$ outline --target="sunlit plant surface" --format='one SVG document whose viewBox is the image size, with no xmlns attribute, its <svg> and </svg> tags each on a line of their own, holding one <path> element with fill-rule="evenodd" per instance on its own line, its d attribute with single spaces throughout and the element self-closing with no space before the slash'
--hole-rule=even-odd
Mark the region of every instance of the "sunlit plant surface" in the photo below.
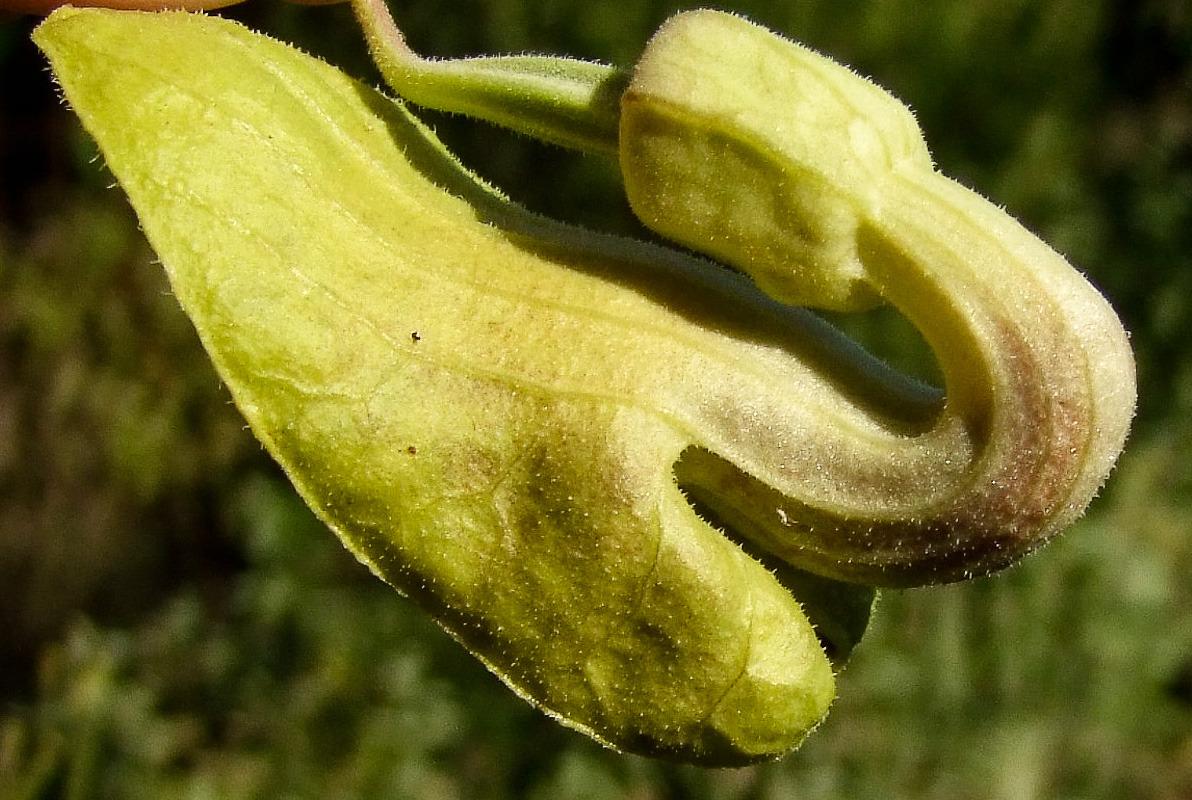
<svg viewBox="0 0 1192 800">
<path fill-rule="evenodd" d="M 757 282 L 669 250 L 590 234 L 525 213 L 473 178 L 405 111 L 311 59 L 215 17 L 60 9 L 35 34 L 64 90 L 129 195 L 184 307 L 250 425 L 314 510 L 372 570 L 425 608 L 518 693 L 558 719 L 618 749 L 710 765 L 736 765 L 784 754 L 819 723 L 834 695 L 832 674 L 864 630 L 875 585 L 915 585 L 971 578 L 1006 566 L 1072 522 L 1104 480 L 1122 445 L 1134 407 L 1132 356 L 1113 310 L 1062 258 L 992 204 L 937 173 L 906 107 L 854 73 L 740 18 L 707 10 L 677 15 L 659 29 L 630 75 L 568 59 L 507 57 L 433 63 L 413 56 L 381 4 L 357 5 L 383 74 L 413 100 L 494 119 L 537 136 L 616 153 L 634 212 L 666 237 L 719 256 Z M 860 311 L 887 300 L 916 322 L 939 357 L 946 395 L 899 376 L 793 305 Z"/>
</svg>

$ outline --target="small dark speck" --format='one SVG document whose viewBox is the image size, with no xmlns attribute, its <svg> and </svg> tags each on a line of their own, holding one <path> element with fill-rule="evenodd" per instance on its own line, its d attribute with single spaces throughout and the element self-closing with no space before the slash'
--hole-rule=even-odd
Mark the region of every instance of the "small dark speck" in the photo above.
<svg viewBox="0 0 1192 800">
<path fill-rule="evenodd" d="M 416 446 L 411 445 L 407 449 L 407 453 L 411 455 L 416 455 L 418 451 Z"/>
<path fill-rule="evenodd" d="M 422 338 L 419 332 L 415 331 L 411 333 L 411 340 L 415 343 L 419 342 Z"/>
</svg>

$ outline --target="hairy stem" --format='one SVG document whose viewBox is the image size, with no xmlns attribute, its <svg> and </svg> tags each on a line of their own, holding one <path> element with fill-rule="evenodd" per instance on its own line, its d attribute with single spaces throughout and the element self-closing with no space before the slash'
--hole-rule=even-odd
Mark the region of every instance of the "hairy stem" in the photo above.
<svg viewBox="0 0 1192 800">
<path fill-rule="evenodd" d="M 610 154 L 616 153 L 620 98 L 629 76 L 613 67 L 568 58 L 523 56 L 483 57 L 458 60 L 436 61 L 418 56 L 409 47 L 382 0 L 353 0 L 353 5 L 363 27 L 374 59 L 387 82 L 401 97 L 424 107 L 472 115 L 560 145 Z"/>
</svg>

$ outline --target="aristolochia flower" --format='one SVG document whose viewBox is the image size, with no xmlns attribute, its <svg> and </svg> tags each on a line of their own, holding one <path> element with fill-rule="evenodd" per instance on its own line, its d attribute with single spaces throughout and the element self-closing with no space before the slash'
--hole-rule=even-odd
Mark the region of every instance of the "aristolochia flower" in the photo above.
<svg viewBox="0 0 1192 800">
<path fill-rule="evenodd" d="M 321 63 L 227 21 L 202 16 L 59 10 L 35 34 L 66 94 L 130 197 L 185 309 L 246 419 L 310 505 L 376 573 L 415 600 L 515 690 L 564 722 L 616 747 L 712 765 L 771 758 L 797 745 L 824 715 L 833 696 L 833 666 L 864 632 L 874 587 L 957 580 L 1001 568 L 1066 527 L 1087 505 L 1122 447 L 1134 404 L 1133 366 L 1125 335 L 1109 306 L 1063 259 L 995 206 L 935 172 L 912 115 L 888 94 L 833 62 L 737 18 L 708 11 L 678 15 L 656 35 L 630 78 L 609 68 L 543 58 L 425 62 L 405 49 L 382 8 L 358 3 L 381 65 L 398 92 L 418 102 L 486 116 L 548 138 L 618 154 L 632 208 L 661 234 L 737 268 L 568 227 L 524 212 L 468 175 L 406 109 Z M 846 310 L 889 301 L 920 327 L 947 379 L 944 393 L 892 372 L 797 304 Z"/>
</svg>

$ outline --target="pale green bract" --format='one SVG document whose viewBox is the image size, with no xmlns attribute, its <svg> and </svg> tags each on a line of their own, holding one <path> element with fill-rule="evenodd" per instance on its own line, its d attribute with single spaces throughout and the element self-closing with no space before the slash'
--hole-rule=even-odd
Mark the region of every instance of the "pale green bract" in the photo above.
<svg viewBox="0 0 1192 800">
<path fill-rule="evenodd" d="M 864 630 L 875 585 L 913 585 L 982 574 L 1005 565 L 1067 525 L 1086 505 L 1122 448 L 1134 401 L 1132 363 L 1120 325 L 1105 302 L 1063 260 L 992 205 L 935 173 L 909 112 L 843 68 L 735 17 L 705 11 L 677 16 L 653 39 L 630 82 L 608 69 L 549 59 L 479 61 L 481 76 L 456 62 L 421 62 L 406 51 L 387 65 L 419 101 L 489 117 L 551 139 L 618 152 L 634 210 L 665 235 L 730 262 L 779 298 L 836 308 L 890 300 L 918 324 L 937 351 L 947 382 L 947 398 L 883 367 L 807 312 L 775 301 L 721 267 L 661 249 L 576 230 L 526 213 L 475 181 L 403 107 L 284 45 L 210 16 L 60 9 L 35 34 L 71 103 L 131 199 L 181 301 L 249 424 L 312 507 L 372 570 L 420 604 L 516 691 L 565 723 L 617 748 L 706 764 L 739 764 L 777 756 L 797 745 L 825 714 L 834 693 L 833 660 L 843 658 Z M 374 48 L 384 51 L 386 20 L 360 2 Z"/>
</svg>

